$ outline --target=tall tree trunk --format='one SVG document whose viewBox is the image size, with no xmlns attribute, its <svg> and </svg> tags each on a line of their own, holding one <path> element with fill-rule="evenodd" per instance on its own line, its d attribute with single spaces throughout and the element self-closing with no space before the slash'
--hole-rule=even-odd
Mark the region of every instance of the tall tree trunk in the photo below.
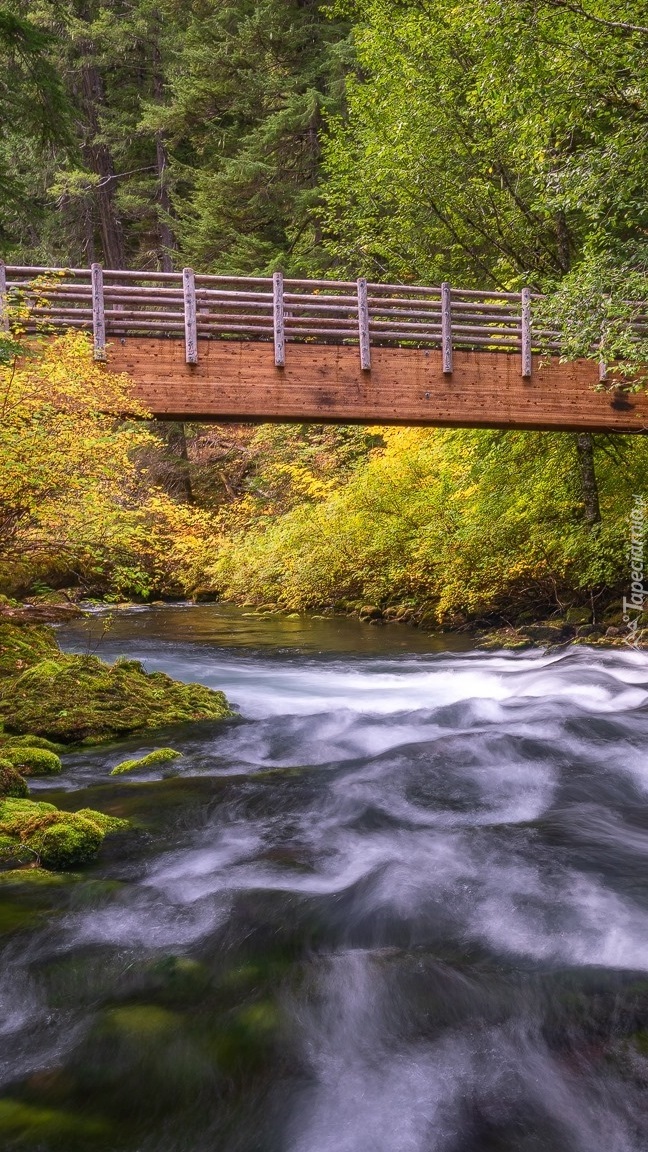
<svg viewBox="0 0 648 1152">
<path fill-rule="evenodd" d="M 161 423 L 163 437 L 174 460 L 174 484 L 187 503 L 193 503 L 194 499 L 191 481 L 185 426 L 183 422 Z"/>
<path fill-rule="evenodd" d="M 591 433 L 580 433 L 575 436 L 580 473 L 581 489 L 585 523 L 590 527 L 601 522 L 601 517 L 598 488 L 595 469 L 593 445 L 593 437 Z"/>
<path fill-rule="evenodd" d="M 116 178 L 112 156 L 107 145 L 100 140 L 100 127 L 99 112 L 105 101 L 103 81 L 97 66 L 91 63 L 84 63 L 81 69 L 78 96 L 84 122 L 83 127 L 84 138 L 83 153 L 90 168 L 99 178 L 95 196 L 102 249 L 106 267 L 113 269 L 125 269 L 126 261 L 123 229 L 117 213 L 115 200 Z M 91 54 L 92 46 L 86 43 L 82 50 L 87 59 Z"/>
<path fill-rule="evenodd" d="M 168 186 L 168 153 L 164 133 L 160 129 L 156 133 L 156 165 L 158 180 L 157 201 L 159 206 L 158 223 L 158 232 L 161 250 L 160 259 L 162 271 L 167 272 L 173 271 L 173 258 L 172 253 L 176 248 L 176 240 L 168 219 L 171 214 L 171 203 Z M 164 90 L 162 57 L 159 44 L 155 42 L 153 50 L 154 61 L 153 76 L 153 90 L 156 101 L 161 105 L 164 95 Z M 157 19 L 161 25 L 161 18 L 158 12 Z"/>
<path fill-rule="evenodd" d="M 158 231 L 161 249 L 160 254 L 161 270 L 165 272 L 173 272 L 173 258 L 172 253 L 176 248 L 175 237 L 168 222 L 167 218 L 171 211 L 171 204 L 167 182 L 168 156 L 162 132 L 157 132 L 156 137 L 156 162 L 158 177 L 158 189 L 157 198 L 160 210 L 160 215 L 158 219 Z"/>
</svg>

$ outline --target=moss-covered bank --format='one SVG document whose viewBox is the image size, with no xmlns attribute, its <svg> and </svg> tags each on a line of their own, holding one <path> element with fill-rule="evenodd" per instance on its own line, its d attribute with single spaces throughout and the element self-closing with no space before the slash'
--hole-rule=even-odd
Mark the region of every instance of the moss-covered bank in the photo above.
<svg viewBox="0 0 648 1152">
<path fill-rule="evenodd" d="M 63 744 L 93 743 L 135 733 L 202 720 L 221 720 L 233 715 L 224 694 L 201 685 L 177 682 L 163 673 L 146 673 L 138 661 L 122 660 L 111 666 L 92 655 L 69 655 L 61 653 L 51 629 L 46 627 L 0 622 L 0 718 L 6 734 L 38 736 Z"/>
</svg>

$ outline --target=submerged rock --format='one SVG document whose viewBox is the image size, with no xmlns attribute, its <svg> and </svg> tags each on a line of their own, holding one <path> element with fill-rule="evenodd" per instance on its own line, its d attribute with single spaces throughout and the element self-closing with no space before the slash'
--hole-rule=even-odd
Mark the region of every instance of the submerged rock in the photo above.
<svg viewBox="0 0 648 1152">
<path fill-rule="evenodd" d="M 47 869 L 64 870 L 86 863 L 96 855 L 107 833 L 128 827 L 128 822 L 88 809 L 75 813 L 63 812 L 51 804 L 22 799 L 6 798 L 0 802 L 0 856 L 5 863 L 35 861 Z"/>
<path fill-rule="evenodd" d="M 57 1108 L 43 1107 L 18 1099 L 6 1098 L 0 1101 L 0 1140 L 4 1148 L 48 1148 L 54 1146 L 67 1150 L 88 1149 L 96 1139 L 104 1138 L 109 1128 L 105 1121 L 88 1117 L 82 1114 Z"/>
<path fill-rule="evenodd" d="M 124 761 L 113 768 L 110 774 L 112 776 L 123 774 L 142 768 L 147 768 L 159 764 L 168 762 L 180 757 L 182 754 L 170 748 L 160 748 L 138 759 L 129 759 Z"/>
<path fill-rule="evenodd" d="M 201 685 L 178 682 L 161 672 L 146 673 L 138 661 L 122 660 L 111 666 L 94 656 L 61 654 L 48 629 L 0 625 L 0 717 L 8 734 L 34 736 L 64 744 L 95 743 L 122 735 L 201 720 L 219 720 L 234 716 L 223 693 Z"/>
</svg>

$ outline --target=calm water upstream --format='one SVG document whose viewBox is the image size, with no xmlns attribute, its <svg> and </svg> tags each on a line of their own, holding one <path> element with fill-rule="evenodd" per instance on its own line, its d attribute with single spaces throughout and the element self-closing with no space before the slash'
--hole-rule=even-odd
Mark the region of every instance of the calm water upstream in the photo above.
<svg viewBox="0 0 648 1152">
<path fill-rule="evenodd" d="M 488 655 L 457 649 L 408 629 L 367 627 L 348 621 L 255 620 L 226 609 L 198 606 L 122 612 L 98 651 L 108 659 L 125 653 L 178 677 L 223 687 L 242 715 L 225 726 L 203 725 L 68 756 L 57 788 L 38 785 L 38 794 L 70 809 L 92 806 L 134 819 L 139 830 L 113 843 L 83 878 L 37 888 L 1 886 L 0 1148 L 34 1151 L 103 1149 L 112 1152 L 646 1152 L 648 1143 L 648 658 L 631 652 L 573 649 L 558 655 Z M 170 743 L 184 758 L 147 775 L 109 780 L 108 770 L 127 755 Z M 59 634 L 74 651 L 95 647 L 78 627 Z"/>
</svg>

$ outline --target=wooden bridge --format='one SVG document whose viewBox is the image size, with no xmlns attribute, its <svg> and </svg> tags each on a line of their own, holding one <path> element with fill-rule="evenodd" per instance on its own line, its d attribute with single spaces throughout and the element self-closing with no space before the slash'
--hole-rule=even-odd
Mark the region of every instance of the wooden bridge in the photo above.
<svg viewBox="0 0 648 1152">
<path fill-rule="evenodd" d="M 95 357 L 133 379 L 138 397 L 156 418 L 210 421 L 300 421 L 638 432 L 648 432 L 648 394 L 627 392 L 606 378 L 605 367 L 589 359 L 560 364 L 558 333 L 539 329 L 533 322 L 535 296 L 527 289 L 518 293 L 395 284 L 318 280 L 200 275 L 187 268 L 177 273 L 103 270 L 97 263 L 87 270 L 0 266 L 0 323 L 6 327 L 12 304 L 24 311 L 29 331 L 54 333 L 73 328 L 93 333 Z"/>
</svg>

